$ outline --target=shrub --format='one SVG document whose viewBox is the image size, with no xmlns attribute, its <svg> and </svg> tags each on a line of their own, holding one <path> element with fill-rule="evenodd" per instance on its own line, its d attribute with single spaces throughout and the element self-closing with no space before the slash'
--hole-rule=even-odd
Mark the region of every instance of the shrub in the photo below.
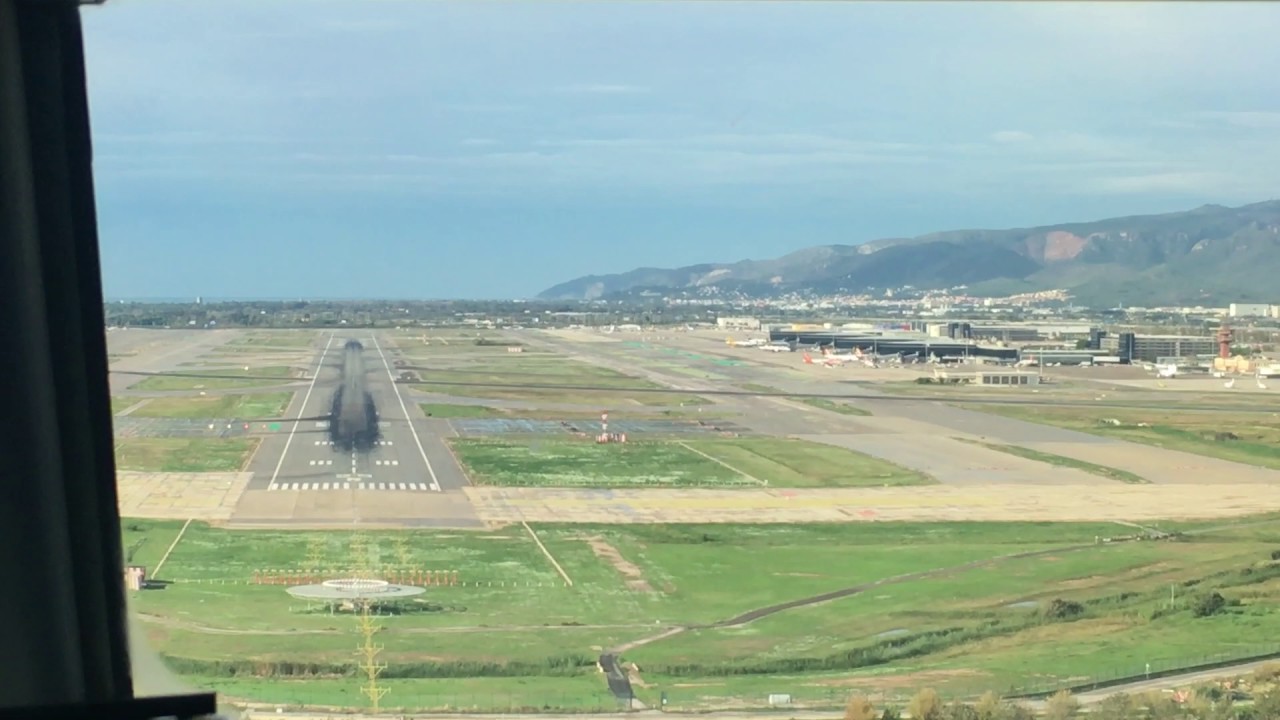
<svg viewBox="0 0 1280 720">
<path fill-rule="evenodd" d="M 1047 618 L 1056 620 L 1070 618 L 1080 615 L 1084 610 L 1084 606 L 1077 602 L 1055 598 L 1046 609 L 1044 613 Z"/>
<path fill-rule="evenodd" d="M 1217 592 L 1211 592 L 1197 598 L 1192 607 L 1194 617 L 1208 617 L 1217 614 L 1225 608 L 1227 603 L 1221 594 Z"/>
</svg>

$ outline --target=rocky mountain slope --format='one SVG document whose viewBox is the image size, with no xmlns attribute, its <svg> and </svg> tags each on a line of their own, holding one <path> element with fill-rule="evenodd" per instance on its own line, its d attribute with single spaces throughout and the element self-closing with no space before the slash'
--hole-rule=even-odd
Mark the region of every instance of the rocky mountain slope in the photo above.
<svg viewBox="0 0 1280 720">
<path fill-rule="evenodd" d="M 1079 302 L 1096 305 L 1252 301 L 1280 303 L 1280 199 L 1233 208 L 1209 205 L 1183 212 L 1114 218 L 1099 221 L 1005 230 L 959 230 L 934 233 L 918 237 L 876 240 L 859 245 L 832 245 L 807 248 L 772 260 L 747 260 L 726 264 L 703 264 L 674 269 L 642 268 L 625 273 L 583 277 L 554 286 L 538 296 L 544 299 L 591 299 L 653 291 L 666 294 L 695 291 L 708 286 L 760 297 L 801 290 L 819 293 L 876 291 L 908 285 L 920 288 L 944 288 L 967 285 L 973 294 L 1000 294 L 1060 288 L 1070 290 Z"/>
</svg>

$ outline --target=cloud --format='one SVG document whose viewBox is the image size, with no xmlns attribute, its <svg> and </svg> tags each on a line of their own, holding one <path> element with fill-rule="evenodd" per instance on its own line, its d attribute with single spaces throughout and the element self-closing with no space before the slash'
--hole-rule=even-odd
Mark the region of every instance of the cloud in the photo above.
<svg viewBox="0 0 1280 720">
<path fill-rule="evenodd" d="M 1171 193 L 1205 196 L 1217 196 L 1224 191 L 1228 191 L 1239 185 L 1228 173 L 1186 171 L 1104 177 L 1094 179 L 1091 190 L 1101 193 L 1142 194 Z"/>
<path fill-rule="evenodd" d="M 642 94 L 650 92 L 649 88 L 644 86 L 623 84 L 573 84 L 560 86 L 553 88 L 553 92 L 567 94 L 602 95 L 623 95 Z"/>
<path fill-rule="evenodd" d="M 1019 143 L 1033 140 L 1034 136 L 1026 132 L 1015 130 L 1005 130 L 992 133 L 990 139 L 998 143 Z"/>
<path fill-rule="evenodd" d="M 1254 129 L 1267 129 L 1280 128 L 1280 112 L 1254 111 L 1232 112 L 1205 112 L 1198 114 L 1207 120 L 1236 127 Z"/>
</svg>

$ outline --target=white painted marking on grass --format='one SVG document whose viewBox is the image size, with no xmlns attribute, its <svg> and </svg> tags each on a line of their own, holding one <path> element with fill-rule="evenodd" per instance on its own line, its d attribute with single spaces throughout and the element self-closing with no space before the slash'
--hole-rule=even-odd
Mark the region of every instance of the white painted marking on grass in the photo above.
<svg viewBox="0 0 1280 720">
<path fill-rule="evenodd" d="M 310 396 L 318 379 L 319 371 L 322 366 L 324 358 L 333 341 L 334 336 L 332 332 L 313 371 L 313 377 L 304 396 L 299 412 L 300 416 L 305 410 Z M 301 418 L 294 421 L 276 467 L 269 482 L 274 483 L 277 479 L 281 468 L 298 427 L 301 422 Z"/>
<path fill-rule="evenodd" d="M 681 441 L 676 441 L 677 444 L 705 458 L 717 463 L 735 473 L 753 482 L 762 486 L 767 486 L 768 482 L 759 479 L 734 467 L 723 461 L 708 454 L 698 450 Z"/>
<path fill-rule="evenodd" d="M 439 493 L 441 489 L 436 475 L 414 426 L 409 413 L 395 381 L 395 377 L 384 353 L 375 335 L 372 339 L 379 353 L 392 385 L 393 391 L 402 409 L 412 436 L 429 473 L 431 480 L 430 489 Z"/>
<path fill-rule="evenodd" d="M 564 580 L 568 586 L 573 587 L 573 582 L 551 553 L 547 549 L 540 539 L 526 521 L 521 521 L 521 523 L 531 537 Z"/>
<path fill-rule="evenodd" d="M 184 524 L 179 533 L 169 547 L 164 555 L 157 564 L 151 575 L 154 578 L 158 578 L 160 570 L 174 549 L 182 538 L 193 519 L 189 518 Z"/>
</svg>

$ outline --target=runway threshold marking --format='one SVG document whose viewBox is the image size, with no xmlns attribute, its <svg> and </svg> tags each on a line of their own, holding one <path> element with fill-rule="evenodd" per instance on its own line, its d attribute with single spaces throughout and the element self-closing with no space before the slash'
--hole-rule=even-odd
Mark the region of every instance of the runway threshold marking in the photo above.
<svg viewBox="0 0 1280 720">
<path fill-rule="evenodd" d="M 365 483 L 335 482 L 326 483 L 316 482 L 287 482 L 283 483 L 273 483 L 266 490 L 271 491 L 320 491 L 353 490 L 376 491 L 403 491 L 426 492 L 432 491 L 430 485 L 426 483 L 379 483 L 369 482 Z"/>
<path fill-rule="evenodd" d="M 312 373 L 312 379 L 304 396 L 298 415 L 301 416 L 305 410 L 309 398 L 313 391 L 319 376 L 319 371 L 323 364 L 324 358 L 333 341 L 335 334 L 331 333 L 325 347 L 320 356 Z M 285 446 L 271 477 L 269 484 L 274 486 L 301 419 L 299 417 L 293 424 L 287 437 Z"/>
<path fill-rule="evenodd" d="M 422 444 L 400 392 L 390 365 L 375 335 L 371 338 L 384 364 L 394 393 L 404 413 L 408 427 L 427 469 L 431 479 L 430 489 L 437 492 L 441 491 L 438 479 Z"/>
</svg>

